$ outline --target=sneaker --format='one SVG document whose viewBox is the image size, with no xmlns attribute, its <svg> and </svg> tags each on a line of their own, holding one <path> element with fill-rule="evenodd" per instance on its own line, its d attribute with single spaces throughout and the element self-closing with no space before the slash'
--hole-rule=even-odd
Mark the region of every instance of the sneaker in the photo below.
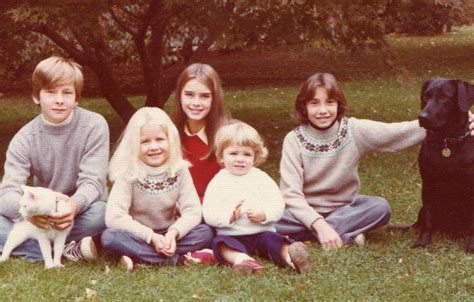
<svg viewBox="0 0 474 302">
<path fill-rule="evenodd" d="M 312 269 L 312 262 L 310 254 L 307 247 L 304 243 L 300 242 L 293 242 L 288 248 L 288 253 L 296 271 L 301 274 L 308 272 Z"/>
<path fill-rule="evenodd" d="M 120 258 L 119 265 L 120 267 L 126 271 L 131 272 L 134 268 L 134 264 L 133 260 L 129 257 L 125 255 L 124 255 Z"/>
<path fill-rule="evenodd" d="M 85 237 L 78 243 L 74 241 L 69 242 L 65 247 L 63 251 L 63 256 L 72 261 L 77 261 L 81 259 L 88 261 L 94 261 L 98 259 L 98 253 L 94 242 L 91 236 L 87 236 L 89 237 Z"/>
<path fill-rule="evenodd" d="M 357 235 L 353 240 L 355 245 L 359 246 L 360 247 L 364 246 L 365 244 L 365 237 L 363 233 L 361 233 Z"/>
<path fill-rule="evenodd" d="M 184 255 L 184 265 L 195 264 L 205 264 L 212 265 L 216 264 L 216 260 L 214 256 L 213 251 L 210 249 L 204 249 L 196 251 L 190 252 L 189 252 Z"/>
<path fill-rule="evenodd" d="M 263 275 L 265 272 L 265 268 L 259 263 L 255 260 L 251 259 L 247 259 L 237 264 L 234 264 L 232 268 L 234 274 L 240 276 L 245 276 L 253 274 Z"/>
</svg>

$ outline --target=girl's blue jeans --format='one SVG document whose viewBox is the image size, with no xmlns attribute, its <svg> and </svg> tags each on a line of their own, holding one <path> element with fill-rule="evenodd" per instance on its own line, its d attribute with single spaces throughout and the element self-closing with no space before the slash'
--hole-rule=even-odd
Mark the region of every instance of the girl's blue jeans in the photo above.
<svg viewBox="0 0 474 302">
<path fill-rule="evenodd" d="M 102 248 L 107 251 L 118 256 L 125 255 L 131 257 L 139 262 L 153 264 L 170 264 L 175 265 L 178 263 L 179 257 L 189 252 L 199 250 L 210 246 L 213 236 L 213 231 L 208 225 L 200 224 L 195 227 L 184 237 L 177 241 L 177 246 L 175 254 L 171 257 L 168 257 L 162 254 L 157 253 L 154 246 L 124 230 L 114 229 L 106 229 L 103 233 L 101 238 Z M 156 232 L 164 235 L 167 230 L 154 230 Z"/>
</svg>

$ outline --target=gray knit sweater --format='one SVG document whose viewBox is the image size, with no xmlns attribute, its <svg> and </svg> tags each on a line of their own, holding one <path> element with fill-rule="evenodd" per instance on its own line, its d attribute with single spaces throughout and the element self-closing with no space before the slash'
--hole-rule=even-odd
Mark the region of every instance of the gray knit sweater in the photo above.
<svg viewBox="0 0 474 302">
<path fill-rule="evenodd" d="M 27 183 L 28 179 L 32 176 L 34 186 L 46 187 L 74 198 L 78 207 L 78 212 L 82 212 L 94 201 L 107 199 L 106 175 L 109 156 L 109 131 L 107 123 L 101 115 L 81 108 L 75 108 L 71 121 L 65 125 L 55 126 L 45 123 L 40 115 L 35 118 L 19 130 L 10 142 L 7 152 L 3 178 L 0 188 L 0 214 L 12 218 L 18 217 L 19 203 L 22 192 L 20 186 Z"/>
<path fill-rule="evenodd" d="M 358 165 L 362 156 L 369 152 L 394 152 L 414 145 L 422 141 L 425 136 L 425 130 L 419 126 L 417 121 L 394 123 L 387 123 L 351 118 L 343 118 L 340 123 L 336 122 L 329 130 L 319 131 L 308 125 L 302 125 L 287 134 L 283 143 L 282 157 L 280 167 L 281 178 L 280 187 L 287 209 L 309 229 L 317 218 L 321 217 L 320 213 L 330 212 L 339 207 L 351 203 L 358 193 L 360 184 L 358 173 Z"/>
</svg>

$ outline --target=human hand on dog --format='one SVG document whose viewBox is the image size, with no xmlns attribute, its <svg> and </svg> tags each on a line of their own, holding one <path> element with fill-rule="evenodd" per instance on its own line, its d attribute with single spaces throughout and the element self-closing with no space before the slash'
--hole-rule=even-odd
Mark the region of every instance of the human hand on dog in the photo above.
<svg viewBox="0 0 474 302">
<path fill-rule="evenodd" d="M 338 249 L 343 247 L 343 243 L 342 240 L 335 230 L 327 223 L 324 219 L 320 218 L 313 223 L 312 227 L 317 233 L 318 239 L 323 250 L 327 251 L 333 249 Z"/>
<path fill-rule="evenodd" d="M 469 111 L 468 113 L 469 117 L 469 121 L 470 123 L 469 128 L 471 131 L 471 136 L 474 136 L 474 114 Z"/>
</svg>

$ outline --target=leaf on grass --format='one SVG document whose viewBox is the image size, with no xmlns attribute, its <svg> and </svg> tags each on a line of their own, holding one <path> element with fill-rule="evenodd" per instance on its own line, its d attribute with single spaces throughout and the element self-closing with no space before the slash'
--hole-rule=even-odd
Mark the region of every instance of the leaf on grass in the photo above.
<svg viewBox="0 0 474 302">
<path fill-rule="evenodd" d="M 92 285 L 96 285 L 97 284 L 97 280 L 92 280 L 90 282 Z"/>
<path fill-rule="evenodd" d="M 294 289 L 295 292 L 298 293 L 302 293 L 306 292 L 307 288 L 307 286 L 303 284 L 296 286 Z"/>
<path fill-rule="evenodd" d="M 97 302 L 99 301 L 96 291 L 88 288 L 86 288 L 86 298 L 92 301 Z"/>
<path fill-rule="evenodd" d="M 104 275 L 108 275 L 110 273 L 110 269 L 108 265 L 106 265 L 103 273 Z"/>
<path fill-rule="evenodd" d="M 412 276 L 413 274 L 413 269 L 411 265 L 407 265 L 407 276 Z"/>
<path fill-rule="evenodd" d="M 202 299 L 204 294 L 205 294 L 206 290 L 205 288 L 198 288 L 194 294 L 192 296 L 193 299 Z"/>
</svg>

